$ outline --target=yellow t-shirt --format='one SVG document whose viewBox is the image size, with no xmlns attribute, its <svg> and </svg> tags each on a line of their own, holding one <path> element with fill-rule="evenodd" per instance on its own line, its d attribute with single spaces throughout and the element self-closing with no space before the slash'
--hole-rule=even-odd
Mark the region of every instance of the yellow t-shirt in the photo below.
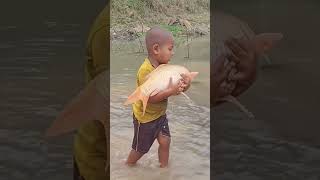
<svg viewBox="0 0 320 180">
<path fill-rule="evenodd" d="M 142 116 L 143 112 L 143 107 L 142 100 L 141 102 L 140 100 L 132 104 L 134 115 L 139 122 L 142 123 L 146 123 L 154 120 L 158 118 L 166 113 L 167 105 L 167 99 L 157 103 L 148 103 L 146 109 L 144 116 Z M 143 63 L 140 67 L 137 74 L 137 79 L 136 83 L 137 87 L 143 84 L 145 81 L 146 76 L 155 69 L 150 62 L 148 58 L 146 58 Z"/>
<path fill-rule="evenodd" d="M 81 175 L 87 180 L 96 180 L 109 179 L 110 175 L 110 172 L 105 173 L 106 162 L 109 166 L 109 144 L 105 141 L 110 138 L 105 135 L 109 135 L 108 128 L 105 129 L 103 125 L 100 121 L 94 120 L 89 121 L 78 129 L 74 139 L 74 157 L 79 169 Z M 90 31 L 88 39 L 87 48 L 87 60 L 85 70 L 86 68 L 86 81 L 87 83 L 97 76 L 97 75 L 105 70 L 109 70 L 109 56 L 110 46 L 109 29 L 110 25 L 109 14 L 109 2 L 106 7 L 102 11 L 96 19 Z"/>
</svg>

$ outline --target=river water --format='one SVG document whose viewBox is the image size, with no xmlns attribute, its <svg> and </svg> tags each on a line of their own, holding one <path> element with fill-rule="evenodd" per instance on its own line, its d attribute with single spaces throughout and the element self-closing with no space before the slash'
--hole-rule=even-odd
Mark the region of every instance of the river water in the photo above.
<svg viewBox="0 0 320 180">
<path fill-rule="evenodd" d="M 144 53 L 134 53 L 139 50 L 138 44 L 125 46 L 126 48 L 120 51 L 113 51 L 111 54 L 111 99 L 111 155 L 111 179 L 128 179 L 132 180 L 155 179 L 202 179 L 209 179 L 210 173 L 210 138 L 209 77 L 209 37 L 194 39 L 190 45 L 190 59 L 184 58 L 187 54 L 186 47 L 182 45 L 175 49 L 175 54 L 170 63 L 184 65 L 192 71 L 196 71 L 200 72 L 186 94 L 190 97 L 192 101 L 188 100 L 182 95 L 170 98 L 167 111 L 172 139 L 170 150 L 169 168 L 163 169 L 159 168 L 157 151 L 158 143 L 155 141 L 150 151 L 138 161 L 138 166 L 131 168 L 126 167 L 124 163 L 131 148 L 133 133 L 132 113 L 131 106 L 124 106 L 123 103 L 131 92 L 135 89 L 135 79 L 137 70 L 147 55 Z M 113 47 L 117 46 L 116 43 Z"/>
<path fill-rule="evenodd" d="M 1 8 L 0 39 L 0 81 L 1 85 L 0 92 L 0 140 L 0 180 L 28 179 L 37 180 L 43 179 L 62 180 L 72 179 L 73 168 L 72 163 L 72 133 L 51 140 L 41 145 L 43 133 L 69 100 L 77 94 L 84 85 L 84 78 L 85 46 L 89 29 L 95 17 L 104 7 L 103 3 L 91 3 L 86 4 L 82 2 L 70 1 L 62 3 L 34 1 L 25 2 L 19 1 L 7 1 L 2 4 Z M 77 8 L 73 7 L 77 3 Z M 70 13 L 71 7 L 73 11 Z"/>
</svg>

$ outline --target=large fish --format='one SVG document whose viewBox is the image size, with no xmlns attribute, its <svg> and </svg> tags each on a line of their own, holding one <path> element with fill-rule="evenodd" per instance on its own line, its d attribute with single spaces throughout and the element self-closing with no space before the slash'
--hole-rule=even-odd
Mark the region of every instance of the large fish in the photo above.
<svg viewBox="0 0 320 180">
<path fill-rule="evenodd" d="M 162 91 L 167 89 L 169 85 L 171 79 L 172 84 L 177 84 L 181 78 L 181 74 L 184 74 L 190 77 L 191 81 L 197 76 L 198 72 L 191 72 L 186 68 L 184 66 L 167 64 L 161 64 L 154 70 L 149 74 L 147 76 L 144 83 L 138 87 L 136 89 L 128 98 L 126 102 L 124 104 L 126 105 L 131 104 L 139 100 L 141 100 L 143 104 L 143 116 L 145 113 L 149 97 L 153 96 Z"/>
<path fill-rule="evenodd" d="M 235 17 L 216 10 L 213 13 L 213 41 L 212 58 L 213 62 L 217 58 L 222 54 L 229 54 L 232 52 L 225 46 L 225 41 L 231 38 L 241 39 L 244 43 L 250 44 L 254 51 L 257 59 L 262 56 L 269 65 L 271 62 L 266 54 L 275 44 L 275 43 L 283 38 L 283 35 L 280 33 L 263 33 L 256 35 L 252 29 L 248 25 L 248 24 Z M 244 107 L 236 98 L 232 96 L 233 91 L 237 88 L 237 82 L 227 80 L 237 73 L 237 69 L 234 62 L 230 62 L 234 65 L 229 75 L 228 79 L 221 84 L 220 88 L 229 90 L 225 91 L 223 96 L 218 98 L 217 102 L 227 101 L 232 103 L 236 105 L 251 118 L 254 118 L 253 114 Z M 258 68 L 254 66 L 252 66 L 258 62 L 251 62 L 254 64 L 246 64 L 253 68 Z M 255 77 L 251 77 L 248 79 L 255 79 Z M 226 65 L 228 62 L 226 60 Z"/>
<path fill-rule="evenodd" d="M 109 77 L 108 75 L 109 71 L 105 71 L 101 73 L 91 81 L 84 90 L 83 90 L 68 104 L 66 106 L 53 122 L 51 126 L 46 130 L 45 136 L 57 136 L 61 134 L 67 133 L 80 127 L 84 123 L 91 120 L 96 120 L 100 121 L 104 124 L 107 136 L 109 130 L 108 126 L 106 126 L 109 113 Z"/>
<path fill-rule="evenodd" d="M 213 59 L 217 58 L 221 53 L 230 53 L 229 49 L 225 46 L 224 42 L 232 37 L 232 38 L 245 39 L 247 40 L 254 39 L 256 35 L 254 31 L 251 29 L 247 23 L 236 17 L 217 10 L 216 9 L 213 13 L 213 46 L 212 55 Z M 266 63 L 270 65 L 271 61 L 267 54 L 266 55 L 263 51 L 260 55 Z M 274 35 L 277 34 L 277 38 L 282 37 L 282 35 L 278 33 L 274 33 Z"/>
</svg>

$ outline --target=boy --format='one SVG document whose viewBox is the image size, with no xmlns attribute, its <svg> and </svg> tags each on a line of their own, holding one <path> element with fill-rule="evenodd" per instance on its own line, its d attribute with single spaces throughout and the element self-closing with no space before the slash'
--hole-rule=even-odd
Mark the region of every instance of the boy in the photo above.
<svg viewBox="0 0 320 180">
<path fill-rule="evenodd" d="M 142 114 L 143 108 L 141 100 L 133 104 L 133 112 L 134 134 L 132 149 L 128 157 L 126 164 L 130 166 L 135 165 L 138 160 L 146 153 L 148 152 L 155 139 L 159 141 L 158 155 L 161 169 L 168 166 L 170 139 L 170 133 L 168 123 L 166 116 L 167 100 L 168 96 L 176 95 L 183 91 L 186 91 L 190 85 L 190 79 L 184 75 L 180 75 L 183 77 L 178 85 L 170 85 L 167 90 L 161 92 L 149 98 L 148 104 L 144 116 Z M 149 30 L 146 35 L 146 45 L 148 53 L 148 57 L 140 67 L 137 74 L 137 86 L 140 86 L 145 81 L 145 77 L 157 67 L 161 64 L 167 64 L 170 60 L 173 54 L 173 47 L 174 43 L 172 34 L 162 29 L 156 27 Z"/>
</svg>

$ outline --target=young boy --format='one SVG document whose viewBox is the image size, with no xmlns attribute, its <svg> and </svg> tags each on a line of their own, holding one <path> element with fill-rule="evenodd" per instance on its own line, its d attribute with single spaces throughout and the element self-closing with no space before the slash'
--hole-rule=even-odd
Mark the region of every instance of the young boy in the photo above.
<svg viewBox="0 0 320 180">
<path fill-rule="evenodd" d="M 159 144 L 158 153 L 160 167 L 167 167 L 169 158 L 170 136 L 168 121 L 166 117 L 167 99 L 170 96 L 179 94 L 179 93 L 188 89 L 190 85 L 190 79 L 185 75 L 180 75 L 183 77 L 178 85 L 170 85 L 167 90 L 161 92 L 149 98 L 148 104 L 144 116 L 142 115 L 143 111 L 142 101 L 139 101 L 133 104 L 133 113 L 134 135 L 132 145 L 132 149 L 128 157 L 126 164 L 130 166 L 135 165 L 138 160 L 146 153 L 148 152 L 154 141 L 156 138 Z M 137 74 L 137 87 L 144 83 L 146 76 L 161 64 L 167 64 L 170 60 L 173 54 L 173 45 L 174 47 L 173 37 L 171 33 L 157 27 L 154 27 L 147 32 L 146 37 L 146 45 L 148 53 L 148 56 L 140 67 Z"/>
</svg>

